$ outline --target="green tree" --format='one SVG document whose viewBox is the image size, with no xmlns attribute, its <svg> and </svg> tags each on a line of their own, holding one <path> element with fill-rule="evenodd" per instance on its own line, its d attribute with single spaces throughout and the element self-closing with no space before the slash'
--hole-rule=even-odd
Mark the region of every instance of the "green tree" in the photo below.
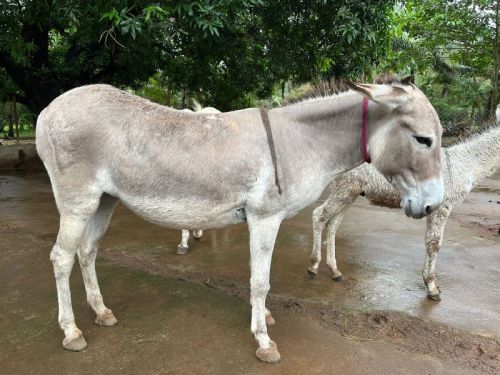
<svg viewBox="0 0 500 375">
<path fill-rule="evenodd" d="M 498 20 L 499 0 L 458 0 L 454 1 L 438 0 L 415 1 L 409 0 L 397 3 L 391 16 L 392 47 L 380 68 L 391 69 L 408 73 L 418 73 L 417 78 L 437 107 L 442 118 L 452 122 L 470 121 L 480 115 L 492 114 L 498 102 L 498 72 L 499 68 L 498 35 L 499 24 Z"/>
<path fill-rule="evenodd" d="M 373 64 L 383 57 L 389 44 L 388 15 L 392 9 L 393 1 L 363 2 L 318 0 L 306 2 L 302 0 L 272 0 L 252 3 L 246 8 L 233 8 L 228 10 L 222 27 L 215 38 L 206 38 L 200 31 L 189 29 L 190 25 L 181 23 L 183 29 L 190 32 L 176 36 L 176 49 L 165 62 L 163 73 L 171 88 L 182 91 L 186 90 L 200 101 L 224 110 L 239 108 L 248 105 L 247 101 L 250 93 L 260 98 L 269 96 L 275 87 L 288 81 L 299 83 L 324 77 L 355 77 L 366 71 L 370 71 Z"/>
<path fill-rule="evenodd" d="M 215 35 L 221 22 L 217 8 L 193 7 L 197 2 L 179 1 L 174 9 L 169 5 L 152 5 L 147 1 L 111 1 L 97 0 L 89 1 L 67 0 L 4 0 L 0 6 L 0 65 L 19 89 L 18 99 L 38 114 L 52 99 L 64 91 L 76 86 L 96 82 L 107 82 L 117 85 L 139 85 L 158 70 L 165 50 L 172 48 L 171 40 L 175 35 L 183 32 L 174 17 L 188 18 L 199 28 Z"/>
<path fill-rule="evenodd" d="M 388 14 L 394 1 L 356 2 L 349 0 L 275 0 L 176 0 L 153 3 L 143 0 L 93 0 L 84 2 L 76 0 L 4 0 L 0 6 L 0 65 L 16 88 L 17 99 L 38 114 L 55 96 L 73 87 L 89 83 L 102 82 L 134 88 L 144 87 L 150 77 L 156 77 L 156 86 L 164 86 L 166 104 L 180 92 L 180 106 L 184 106 L 189 95 L 225 110 L 247 106 L 249 96 L 267 97 L 276 85 L 288 81 L 301 82 L 323 76 L 354 76 L 366 71 L 384 55 L 388 42 Z"/>
</svg>

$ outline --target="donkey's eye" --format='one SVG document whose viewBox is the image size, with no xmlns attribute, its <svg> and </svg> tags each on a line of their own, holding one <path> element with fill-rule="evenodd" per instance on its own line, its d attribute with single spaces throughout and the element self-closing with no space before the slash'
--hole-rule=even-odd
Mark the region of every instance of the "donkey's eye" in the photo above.
<svg viewBox="0 0 500 375">
<path fill-rule="evenodd" d="M 414 137 L 418 143 L 423 144 L 424 144 L 428 147 L 431 147 L 432 145 L 432 139 L 427 137 L 415 136 Z"/>
</svg>

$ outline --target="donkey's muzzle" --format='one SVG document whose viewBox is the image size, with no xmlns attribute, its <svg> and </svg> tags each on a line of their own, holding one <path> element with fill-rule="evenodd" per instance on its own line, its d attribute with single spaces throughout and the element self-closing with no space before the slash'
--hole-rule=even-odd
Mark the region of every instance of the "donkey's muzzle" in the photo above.
<svg viewBox="0 0 500 375">
<path fill-rule="evenodd" d="M 424 182 L 414 189 L 410 189 L 410 193 L 403 197 L 401 205 L 405 212 L 406 216 L 419 219 L 433 212 L 442 204 L 444 193 L 443 184 L 441 178 Z"/>
</svg>

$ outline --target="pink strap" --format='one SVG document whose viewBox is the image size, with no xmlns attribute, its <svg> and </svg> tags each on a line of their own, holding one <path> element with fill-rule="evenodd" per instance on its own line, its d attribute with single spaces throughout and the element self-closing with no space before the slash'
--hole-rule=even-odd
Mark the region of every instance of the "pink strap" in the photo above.
<svg viewBox="0 0 500 375">
<path fill-rule="evenodd" d="M 363 102 L 362 123 L 362 139 L 363 157 L 365 162 L 370 163 L 371 163 L 371 159 L 369 155 L 368 149 L 367 138 L 367 129 L 368 107 L 368 99 L 367 97 L 363 97 Z"/>
</svg>

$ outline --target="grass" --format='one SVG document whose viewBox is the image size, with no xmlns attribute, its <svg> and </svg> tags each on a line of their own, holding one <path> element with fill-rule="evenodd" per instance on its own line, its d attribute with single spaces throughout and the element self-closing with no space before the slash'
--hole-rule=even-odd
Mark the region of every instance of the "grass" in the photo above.
<svg viewBox="0 0 500 375">
<path fill-rule="evenodd" d="M 26 124 L 20 124 L 19 140 L 20 139 L 30 139 L 35 138 L 35 130 L 32 125 Z M 1 132 L 0 137 L 0 138 L 4 138 L 6 134 L 7 136 L 8 130 L 8 125 L 4 125 Z M 14 139 L 17 137 L 15 136 L 12 138 Z"/>
</svg>

